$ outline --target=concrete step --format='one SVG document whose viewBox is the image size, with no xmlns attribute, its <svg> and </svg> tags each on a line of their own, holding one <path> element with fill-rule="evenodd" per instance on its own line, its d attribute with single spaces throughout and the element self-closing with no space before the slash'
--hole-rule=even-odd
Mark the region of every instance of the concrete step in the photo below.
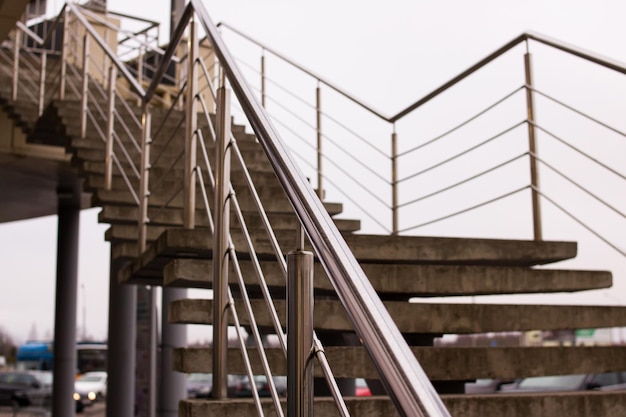
<svg viewBox="0 0 626 417">
<path fill-rule="evenodd" d="M 445 395 L 441 397 L 451 416 L 458 417 L 575 417 L 610 417 L 626 415 L 626 391 L 610 392 L 595 391 L 591 392 L 515 394 L 481 395 Z M 256 409 L 252 400 L 247 398 L 234 399 L 210 400 L 181 400 L 179 408 L 179 417 L 256 416 Z M 345 401 L 351 417 L 394 417 L 399 415 L 390 399 L 384 396 L 373 396 L 371 397 L 346 397 Z M 328 417 L 340 417 L 332 397 L 316 397 L 314 401 L 314 415 Z M 271 398 L 261 399 L 265 415 L 276 415 Z M 282 399 L 283 409 L 286 413 L 286 399 Z"/>
<path fill-rule="evenodd" d="M 100 223 L 137 225 L 138 208 L 130 206 L 112 206 L 108 205 L 103 207 L 98 217 Z M 167 208 L 163 209 L 151 208 L 148 211 L 148 217 L 151 225 L 172 227 L 176 226 L 182 227 L 183 223 L 183 212 L 182 208 Z M 295 230 L 298 224 L 294 213 L 274 213 L 270 212 L 266 214 L 272 227 L 279 230 Z M 360 228 L 360 221 L 348 219 L 333 219 L 340 231 L 345 232 L 357 232 Z M 244 212 L 247 226 L 251 229 L 262 229 L 263 227 L 260 216 L 256 210 L 248 212 Z M 196 217 L 196 226 L 201 227 L 208 227 L 209 223 L 206 216 L 202 215 Z M 235 215 L 233 210 L 231 210 L 231 219 L 235 219 Z"/>
<path fill-rule="evenodd" d="M 576 243 L 570 242 L 527 241 L 506 240 L 375 235 L 350 234 L 343 237 L 360 263 L 416 264 L 479 265 L 518 266 L 528 266 L 548 263 L 571 258 L 576 255 Z M 143 269 L 160 270 L 171 260 L 181 253 L 186 253 L 189 257 L 209 259 L 211 245 L 211 235 L 202 230 L 169 229 L 156 240 L 133 266 L 133 272 L 141 275 Z M 269 241 L 264 235 L 252 236 L 258 256 L 264 259 L 274 259 L 274 253 Z M 288 249 L 284 248 L 285 253 L 292 249 L 294 239 L 292 235 L 279 232 L 277 236 L 279 243 L 286 242 Z M 233 237 L 236 248 L 244 248 L 235 234 Z"/>
<path fill-rule="evenodd" d="M 167 141 L 172 131 L 182 127 L 181 132 L 184 132 L 184 117 L 184 113 L 174 108 L 168 116 L 168 110 L 159 108 L 151 108 L 152 119 L 151 132 L 155 145 Z M 141 120 L 142 116 L 141 109 L 132 101 L 128 103 L 133 113 L 129 113 L 127 107 L 116 100 L 117 117 L 114 124 L 116 131 L 123 132 L 123 124 L 139 137 L 141 129 L 134 120 Z M 57 101 L 53 105 L 58 108 L 60 114 L 65 120 L 68 131 L 76 135 L 80 132 L 80 119 L 73 117 L 82 110 L 80 101 L 74 100 Z M 106 126 L 106 119 L 101 116 L 97 108 L 107 111 L 108 105 L 107 100 L 98 100 L 96 104 L 90 100 L 89 107 L 93 116 L 88 119 L 90 126 L 94 121 L 100 126 Z M 235 123 L 235 119 L 231 117 L 231 130 L 238 140 L 255 140 L 254 135 L 246 131 L 245 126 Z M 199 112 L 197 118 L 197 126 L 204 131 L 210 126 L 203 113 Z M 211 122 L 215 127 L 215 115 L 210 113 Z M 205 135 L 206 140 L 210 138 Z"/>
<path fill-rule="evenodd" d="M 397 301 L 384 301 L 384 304 L 401 332 L 407 334 L 466 334 L 496 332 L 542 330 L 565 330 L 595 328 L 622 327 L 626 326 L 626 307 L 610 306 L 554 305 L 457 304 L 442 304 L 413 303 Z M 187 324 L 212 324 L 212 300 L 184 299 L 171 303 L 169 309 L 169 318 L 172 323 Z M 353 332 L 353 327 L 340 302 L 335 300 L 315 300 L 314 327 L 319 330 Z M 272 325 L 263 300 L 251 300 L 259 327 L 270 329 Z M 285 301 L 275 299 L 274 304 L 284 326 L 285 310 Z M 249 324 L 245 314 L 241 314 L 242 325 Z M 245 311 L 241 303 L 237 301 L 237 311 L 241 312 Z"/>
<path fill-rule="evenodd" d="M 521 267 L 470 266 L 459 265 L 396 265 L 367 263 L 361 265 L 372 285 L 383 299 L 407 299 L 413 297 L 531 293 L 568 292 L 611 287 L 613 277 L 609 271 L 587 271 L 536 269 Z M 201 288 L 212 288 L 212 261 L 197 259 L 175 259 L 166 266 L 163 272 L 164 285 L 178 287 Z M 276 262 L 262 262 L 262 269 L 268 286 L 277 289 L 285 286 L 285 278 Z M 321 264 L 315 262 L 314 283 L 316 294 L 335 293 Z M 241 260 L 240 267 L 246 283 L 252 286 L 257 285 L 255 273 L 251 262 Z"/>
<path fill-rule="evenodd" d="M 258 186 L 269 185 L 278 186 L 278 180 L 273 172 L 263 171 L 249 171 L 249 175 L 253 178 L 253 182 Z M 167 185 L 178 184 L 183 181 L 183 170 L 176 170 L 164 179 L 161 180 L 155 179 L 150 183 L 155 187 L 163 187 Z M 84 186 L 95 189 L 105 187 L 105 178 L 103 173 L 92 173 L 86 175 Z M 240 170 L 235 170 L 231 172 L 231 182 L 237 191 L 248 187 L 245 174 Z M 126 180 L 120 175 L 118 175 L 114 172 L 111 179 L 111 190 L 127 190 L 128 186 Z M 139 180 L 134 177 L 128 179 L 133 189 L 138 189 L 139 185 Z M 156 178 L 163 170 L 158 168 L 153 168 L 151 171 Z M 197 180 L 197 186 L 200 187 L 201 183 Z M 204 183 L 207 188 L 211 185 Z M 164 186 L 159 185 L 164 183 Z"/>
<path fill-rule="evenodd" d="M 539 376 L 595 373 L 618 371 L 626 371 L 626 346 L 564 347 L 422 347 L 412 346 L 412 351 L 431 381 L 460 381 L 487 378 L 510 380 L 526 377 Z M 335 378 L 354 378 L 379 379 L 379 374 L 364 347 L 345 347 L 325 346 L 324 351 Z M 175 348 L 173 356 L 173 370 L 188 373 L 194 372 L 212 373 L 212 348 Z M 286 358 L 281 348 L 265 348 L 270 368 L 274 375 L 287 375 Z M 228 374 L 245 375 L 246 369 L 239 348 L 229 348 L 228 353 Z M 256 348 L 249 348 L 248 353 L 254 374 L 264 374 Z M 316 362 L 315 376 L 324 376 Z"/>
<path fill-rule="evenodd" d="M 94 151 L 90 150 L 82 151 L 77 151 L 69 149 L 68 151 L 75 154 L 72 162 L 85 174 L 104 174 L 104 153 L 100 151 Z M 160 178 L 164 175 L 173 175 L 177 177 L 181 176 L 184 169 L 184 165 L 181 151 L 177 155 L 173 155 L 169 158 L 166 156 L 153 163 L 151 170 L 152 183 L 156 178 Z M 250 172 L 261 172 L 274 173 L 267 160 L 265 155 L 260 152 L 243 153 L 244 160 Z M 128 160 L 124 154 L 116 153 L 124 172 L 128 174 L 132 172 Z M 241 167 L 239 163 L 233 159 L 231 162 L 231 172 L 241 171 Z M 205 172 L 205 165 L 204 160 L 199 157 L 196 162 Z M 131 156 L 131 161 L 139 172 L 140 166 L 139 160 L 134 160 Z M 121 175 L 115 163 L 112 175 Z M 175 162 L 173 158 L 180 158 Z"/>
<path fill-rule="evenodd" d="M 262 187 L 259 191 L 259 197 L 266 212 L 270 212 L 293 213 L 293 208 L 284 195 L 278 194 L 279 187 Z M 100 189 L 93 190 L 93 203 L 97 206 L 111 205 L 132 206 L 138 205 L 130 191 L 124 190 L 112 190 L 108 191 Z M 170 190 L 152 190 L 149 200 L 149 205 L 158 208 L 164 207 L 175 208 L 183 208 L 182 184 L 178 189 Z M 243 211 L 252 211 L 256 210 L 256 202 L 249 193 L 241 191 L 237 196 L 239 204 Z M 330 202 L 325 202 L 324 205 L 330 214 L 339 214 L 342 210 L 342 204 Z M 197 193 L 195 206 L 197 210 L 201 210 L 206 213 L 205 203 L 201 193 Z M 209 195 L 209 207 L 213 207 L 213 200 Z M 272 192 L 277 193 L 272 196 Z"/>
</svg>

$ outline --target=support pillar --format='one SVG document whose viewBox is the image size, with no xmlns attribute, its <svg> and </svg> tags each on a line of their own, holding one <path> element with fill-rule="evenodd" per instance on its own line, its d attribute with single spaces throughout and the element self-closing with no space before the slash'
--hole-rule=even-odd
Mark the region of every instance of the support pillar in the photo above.
<svg viewBox="0 0 626 417">
<path fill-rule="evenodd" d="M 124 266 L 124 262 L 112 260 L 110 266 L 109 304 L 108 343 L 108 357 L 107 361 L 108 383 L 106 402 L 106 417 L 133 417 L 135 413 L 135 366 L 136 318 L 137 286 L 119 284 L 117 276 L 120 269 Z"/>
<path fill-rule="evenodd" d="M 80 187 L 70 187 L 66 189 L 58 189 L 58 226 L 57 249 L 56 293 L 55 308 L 54 345 L 53 349 L 54 363 L 52 417 L 71 417 L 75 415 L 75 404 L 73 398 L 77 359 L 76 352 L 77 297 L 78 287 L 78 256 L 80 212 Z"/>
<path fill-rule="evenodd" d="M 187 328 L 185 325 L 169 324 L 167 312 L 169 304 L 174 301 L 180 299 L 187 298 L 187 290 L 183 288 L 162 288 L 162 319 L 161 323 L 162 329 L 161 372 L 160 382 L 161 382 L 159 410 L 157 414 L 161 417 L 178 417 L 178 402 L 187 397 L 186 384 L 186 374 L 173 370 L 173 349 L 179 347 L 186 347 L 187 339 Z"/>
</svg>

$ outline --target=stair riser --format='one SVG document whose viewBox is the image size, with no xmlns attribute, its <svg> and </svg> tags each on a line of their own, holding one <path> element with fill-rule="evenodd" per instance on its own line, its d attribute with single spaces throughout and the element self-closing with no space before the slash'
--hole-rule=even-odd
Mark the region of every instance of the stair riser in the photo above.
<svg viewBox="0 0 626 417">
<path fill-rule="evenodd" d="M 511 331 L 556 330 L 626 326 L 626 307 L 613 307 L 518 305 L 427 304 L 386 301 L 384 304 L 401 332 L 407 334 L 463 334 Z M 328 300 L 315 300 L 315 329 L 323 330 L 349 332 L 353 331 L 353 327 L 339 302 Z M 170 320 L 175 323 L 200 324 L 211 324 L 211 311 L 212 304 L 210 300 L 181 300 L 170 305 Z M 270 329 L 272 325 L 262 300 L 252 301 L 259 326 Z M 285 318 L 285 302 L 275 299 L 275 305 L 281 318 Z M 242 305 L 237 303 L 237 311 L 244 311 Z M 247 318 L 241 317 L 243 323 L 248 324 Z"/>
<path fill-rule="evenodd" d="M 626 347 L 612 347 L 553 347 L 542 349 L 523 347 L 464 348 L 446 347 L 441 348 L 425 347 L 412 347 L 411 350 L 429 378 L 435 381 L 459 381 L 486 378 L 509 380 L 526 377 L 592 373 L 614 371 L 626 371 Z M 350 378 L 378 379 L 379 375 L 364 347 L 326 347 L 325 354 L 335 377 Z M 179 348 L 174 350 L 173 359 L 174 370 L 186 373 L 197 372 L 212 373 L 212 348 Z M 275 375 L 287 375 L 286 359 L 282 350 L 278 348 L 265 348 L 271 371 Z M 228 351 L 228 370 L 229 374 L 246 375 L 246 370 L 240 349 L 231 347 Z M 250 348 L 248 352 L 254 374 L 264 374 L 257 350 Z M 315 375 L 319 377 L 323 376 L 319 364 L 315 363 Z"/>
</svg>

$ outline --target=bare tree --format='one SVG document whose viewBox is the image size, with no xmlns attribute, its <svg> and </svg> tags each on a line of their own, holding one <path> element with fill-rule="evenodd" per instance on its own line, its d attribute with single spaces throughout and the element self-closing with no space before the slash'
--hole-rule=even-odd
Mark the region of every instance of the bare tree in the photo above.
<svg viewBox="0 0 626 417">
<path fill-rule="evenodd" d="M 0 327 L 0 356 L 4 356 L 8 363 L 14 363 L 16 354 L 17 348 L 8 332 L 2 327 Z"/>
</svg>

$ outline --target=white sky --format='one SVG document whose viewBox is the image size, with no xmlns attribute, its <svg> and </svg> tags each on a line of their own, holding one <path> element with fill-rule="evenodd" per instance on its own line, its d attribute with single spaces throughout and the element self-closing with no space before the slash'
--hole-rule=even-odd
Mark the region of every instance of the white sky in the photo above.
<svg viewBox="0 0 626 417">
<path fill-rule="evenodd" d="M 225 21 L 253 36 L 388 114 L 393 114 L 523 32 L 531 30 L 620 61 L 626 61 L 624 46 L 626 5 L 623 1 L 554 1 L 546 0 L 524 1 L 481 0 L 407 1 L 318 1 L 314 2 L 229 0 L 204 2 L 214 22 Z M 0 325 L 19 342 L 26 340 L 34 323 L 39 339 L 53 333 L 56 236 L 56 218 L 42 219 L 0 225 L 0 243 L 4 277 L 0 282 Z M 82 308 L 86 306 L 88 334 L 96 338 L 106 338 L 109 247 L 104 240 L 105 225 L 97 225 L 97 208 L 82 213 L 79 279 L 85 291 L 79 290 L 79 325 L 82 325 Z M 592 297 L 581 296 L 566 299 L 578 303 L 622 304 L 626 299 L 621 293 L 626 286 L 626 262 L 610 254 L 606 261 L 581 267 L 613 269 L 617 290 L 599 292 Z M 142 0 L 125 1 L 109 0 L 109 9 L 162 21 L 168 19 L 170 2 Z"/>
</svg>

